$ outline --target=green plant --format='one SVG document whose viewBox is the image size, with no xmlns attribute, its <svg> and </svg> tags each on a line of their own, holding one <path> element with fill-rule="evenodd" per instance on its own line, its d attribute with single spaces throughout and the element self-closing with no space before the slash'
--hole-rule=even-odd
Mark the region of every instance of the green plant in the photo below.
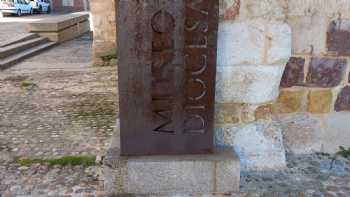
<svg viewBox="0 0 350 197">
<path fill-rule="evenodd" d="M 102 61 L 107 62 L 108 62 L 113 59 L 117 59 L 117 55 L 115 54 L 108 54 L 110 55 L 105 55 L 101 56 Z"/>
<path fill-rule="evenodd" d="M 350 147 L 348 148 L 346 148 L 342 146 L 340 146 L 339 149 L 340 149 L 337 153 L 337 155 L 339 155 L 345 158 L 346 158 L 350 159 Z"/>
<path fill-rule="evenodd" d="M 21 82 L 21 87 L 25 89 L 31 89 L 35 87 L 37 87 L 37 86 L 33 81 L 25 80 Z"/>
<path fill-rule="evenodd" d="M 23 159 L 17 160 L 17 163 L 22 166 L 31 166 L 31 165 L 39 163 L 40 164 L 47 164 L 50 166 L 58 165 L 63 166 L 69 166 L 67 165 L 73 166 L 77 166 L 81 165 L 86 167 L 96 165 L 95 161 L 97 157 L 93 156 L 67 156 L 65 157 L 64 157 L 56 159 Z"/>
</svg>

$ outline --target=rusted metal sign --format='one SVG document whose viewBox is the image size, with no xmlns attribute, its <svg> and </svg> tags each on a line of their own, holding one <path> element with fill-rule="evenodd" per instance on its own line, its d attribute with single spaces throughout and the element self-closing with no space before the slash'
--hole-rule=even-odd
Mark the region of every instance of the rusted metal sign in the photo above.
<svg viewBox="0 0 350 197">
<path fill-rule="evenodd" d="M 121 155 L 185 154 L 210 153 L 213 148 L 213 124 L 214 108 L 218 17 L 218 0 L 119 0 L 118 38 L 119 76 L 121 139 Z"/>
</svg>

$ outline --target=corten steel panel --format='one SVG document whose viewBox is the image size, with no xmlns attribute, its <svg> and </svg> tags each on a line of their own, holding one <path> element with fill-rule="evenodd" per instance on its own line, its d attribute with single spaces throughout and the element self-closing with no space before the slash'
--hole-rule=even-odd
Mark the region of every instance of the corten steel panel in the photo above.
<svg viewBox="0 0 350 197">
<path fill-rule="evenodd" d="M 121 155 L 188 154 L 209 153 L 213 151 L 213 125 L 215 88 L 218 15 L 219 9 L 217 0 L 120 0 L 118 11 L 118 38 L 119 76 L 121 139 Z"/>
</svg>

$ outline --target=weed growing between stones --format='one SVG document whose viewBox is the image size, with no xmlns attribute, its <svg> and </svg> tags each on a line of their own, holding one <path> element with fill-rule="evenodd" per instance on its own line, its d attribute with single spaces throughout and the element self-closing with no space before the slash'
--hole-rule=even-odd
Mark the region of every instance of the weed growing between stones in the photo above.
<svg viewBox="0 0 350 197">
<path fill-rule="evenodd" d="M 339 149 L 340 149 L 337 153 L 337 155 L 339 155 L 345 158 L 350 159 L 350 147 L 348 148 L 346 148 L 342 146 L 340 146 Z"/>
<path fill-rule="evenodd" d="M 82 126 L 87 126 L 96 130 L 97 131 L 107 134 L 112 132 L 112 128 L 115 124 L 115 120 L 117 119 L 117 104 L 116 99 L 114 94 L 107 94 L 105 95 L 81 95 L 82 98 L 77 101 L 70 103 L 64 107 L 64 112 L 66 116 L 72 120 L 75 124 Z"/>
<path fill-rule="evenodd" d="M 47 164 L 50 166 L 60 165 L 61 166 L 86 166 L 84 167 L 93 166 L 97 164 L 95 162 L 96 158 L 95 156 L 68 156 L 57 159 L 20 159 L 15 162 L 22 166 L 30 166 L 34 164 Z"/>
<path fill-rule="evenodd" d="M 25 80 L 21 82 L 21 88 L 28 90 L 30 90 L 38 86 L 32 81 L 26 80 Z"/>
</svg>

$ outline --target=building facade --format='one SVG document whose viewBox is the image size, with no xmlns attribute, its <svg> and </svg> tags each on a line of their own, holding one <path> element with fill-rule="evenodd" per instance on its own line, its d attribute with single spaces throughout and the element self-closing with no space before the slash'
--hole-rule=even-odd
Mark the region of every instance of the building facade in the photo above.
<svg viewBox="0 0 350 197">
<path fill-rule="evenodd" d="M 348 123 L 350 119 L 350 44 L 349 40 L 350 34 L 350 1 L 346 0 L 331 1 L 327 0 L 220 0 L 220 17 L 218 49 L 216 93 L 215 136 L 217 144 L 232 147 L 239 155 L 243 170 L 255 170 L 284 169 L 286 164 L 286 153 L 294 153 L 301 154 L 319 152 L 334 153 L 338 151 L 340 146 L 350 146 L 350 132 Z M 104 51 L 102 54 L 115 53 L 116 29 L 115 12 L 102 12 L 104 7 L 113 7 L 114 2 L 95 0 L 93 11 L 95 34 L 95 52 Z"/>
<path fill-rule="evenodd" d="M 51 4 L 54 12 L 70 12 L 85 11 L 90 10 L 89 0 L 52 0 Z"/>
</svg>

